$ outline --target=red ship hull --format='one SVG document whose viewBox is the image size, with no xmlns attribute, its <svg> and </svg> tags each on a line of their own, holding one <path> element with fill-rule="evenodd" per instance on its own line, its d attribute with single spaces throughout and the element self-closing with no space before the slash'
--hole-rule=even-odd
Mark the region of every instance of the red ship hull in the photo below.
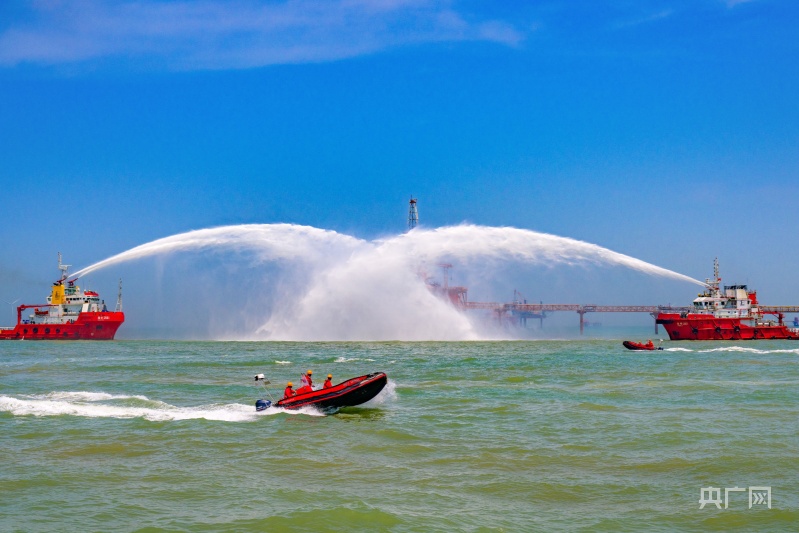
<svg viewBox="0 0 799 533">
<path fill-rule="evenodd" d="M 124 321 L 124 312 L 83 312 L 72 323 L 39 323 L 35 324 L 18 323 L 14 328 L 0 329 L 0 340 L 113 340 L 118 329 Z"/>
<path fill-rule="evenodd" d="M 717 318 L 712 315 L 690 314 L 684 317 L 677 313 L 662 313 L 657 316 L 656 324 L 663 325 L 671 340 L 745 340 L 768 339 L 799 339 L 799 331 L 780 324 L 759 324 L 753 325 L 744 320 L 737 318 Z"/>
</svg>

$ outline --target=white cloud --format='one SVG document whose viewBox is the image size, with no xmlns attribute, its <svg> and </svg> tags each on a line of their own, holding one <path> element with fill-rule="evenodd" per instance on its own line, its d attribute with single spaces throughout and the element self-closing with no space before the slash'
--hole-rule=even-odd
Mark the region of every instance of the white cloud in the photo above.
<svg viewBox="0 0 799 533">
<path fill-rule="evenodd" d="M 216 0 L 167 2 L 154 0 L 105 2 L 92 0 L 79 2 L 35 2 L 31 4 L 29 21 L 10 24 L 0 36 L 0 65 L 76 63 L 110 58 L 159 64 L 172 69 L 220 69 L 257 67 L 271 64 L 328 61 L 361 55 L 410 44 L 451 41 L 486 41 L 515 46 L 525 36 L 510 24 L 496 20 L 474 20 L 456 11 L 451 3 L 429 0 L 290 0 L 274 1 L 239 0 L 230 2 Z"/>
</svg>

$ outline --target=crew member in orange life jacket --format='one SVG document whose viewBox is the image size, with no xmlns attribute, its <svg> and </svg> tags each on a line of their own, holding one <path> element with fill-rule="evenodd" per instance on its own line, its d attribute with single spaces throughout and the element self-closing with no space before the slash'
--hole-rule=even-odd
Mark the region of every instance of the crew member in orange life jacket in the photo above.
<svg viewBox="0 0 799 533">
<path fill-rule="evenodd" d="M 328 374 L 327 378 L 324 382 L 323 385 L 323 389 L 331 388 L 332 386 L 332 381 L 331 383 L 332 378 L 332 374 Z"/>
<path fill-rule="evenodd" d="M 302 394 L 313 391 L 312 385 L 313 387 L 312 376 L 312 370 L 309 369 L 306 374 L 301 376 L 302 386 L 297 390 L 297 394 Z"/>
<path fill-rule="evenodd" d="M 293 383 L 289 381 L 285 389 L 283 399 L 291 398 L 292 397 L 296 395 L 296 393 L 293 389 Z"/>
</svg>

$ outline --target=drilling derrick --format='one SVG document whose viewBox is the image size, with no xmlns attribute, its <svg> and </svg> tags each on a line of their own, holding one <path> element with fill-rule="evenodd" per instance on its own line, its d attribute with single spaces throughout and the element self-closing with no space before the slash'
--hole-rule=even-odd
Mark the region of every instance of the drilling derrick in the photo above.
<svg viewBox="0 0 799 533">
<path fill-rule="evenodd" d="M 418 222 L 417 200 L 411 196 L 409 203 L 408 230 L 412 230 L 417 226 Z"/>
</svg>

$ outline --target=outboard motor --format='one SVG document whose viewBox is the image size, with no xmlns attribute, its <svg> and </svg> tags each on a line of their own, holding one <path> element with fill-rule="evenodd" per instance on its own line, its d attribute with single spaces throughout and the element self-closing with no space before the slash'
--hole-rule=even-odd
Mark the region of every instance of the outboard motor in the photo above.
<svg viewBox="0 0 799 533">
<path fill-rule="evenodd" d="M 270 383 L 265 377 L 263 373 L 259 373 L 254 376 L 254 380 L 256 384 L 262 385 L 267 396 L 272 397 L 266 385 Z M 257 412 L 264 411 L 272 405 L 273 401 L 262 399 L 258 399 L 255 404 Z"/>
</svg>

